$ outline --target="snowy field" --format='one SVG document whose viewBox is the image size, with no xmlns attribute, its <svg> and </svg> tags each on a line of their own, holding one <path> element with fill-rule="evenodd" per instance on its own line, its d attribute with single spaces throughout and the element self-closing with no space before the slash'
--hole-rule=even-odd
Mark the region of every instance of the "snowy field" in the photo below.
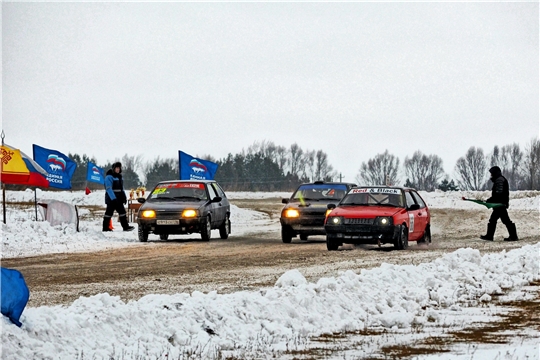
<svg viewBox="0 0 540 360">
<path fill-rule="evenodd" d="M 106 293 L 80 298 L 68 306 L 27 307 L 21 316 L 22 327 L 18 328 L 3 316 L 2 322 L 2 359 L 116 359 L 287 358 L 281 351 L 307 349 L 311 337 L 340 332 L 351 332 L 369 329 L 387 329 L 398 335 L 385 337 L 386 345 L 407 342 L 416 336 L 412 328 L 423 327 L 438 335 L 444 327 L 463 326 L 473 321 L 488 321 L 493 314 L 504 310 L 490 305 L 496 294 L 507 300 L 527 300 L 530 296 L 528 285 L 540 279 L 539 268 L 540 242 L 513 250 L 483 255 L 477 249 L 465 248 L 443 256 L 434 261 L 417 265 L 393 265 L 383 263 L 380 267 L 358 272 L 345 271 L 336 277 L 319 279 L 316 283 L 308 282 L 299 270 L 286 271 L 272 287 L 251 292 L 245 291 L 228 294 L 192 292 L 172 295 L 152 294 L 127 303 Z M 105 235 L 100 231 L 101 219 L 81 221 L 79 233 L 70 225 L 52 227 L 45 221 L 35 221 L 35 210 L 18 210 L 11 202 L 34 201 L 34 191 L 16 192 L 6 191 L 7 224 L 2 224 L 2 259 L 52 253 L 99 250 L 138 245 L 136 232 L 126 233 L 118 231 Z M 422 359 L 540 359 L 538 333 L 532 333 L 529 339 L 522 337 L 509 344 L 474 346 L 474 351 L 460 347 L 451 353 L 415 357 Z M 239 208 L 232 205 L 233 236 L 279 229 L 279 223 L 262 213 Z M 432 209 L 477 209 L 479 205 L 461 200 L 461 197 L 486 199 L 490 192 L 420 192 Z M 97 191 L 87 195 L 82 192 L 50 192 L 37 190 L 37 201 L 48 199 L 60 200 L 76 205 L 103 205 L 104 191 Z M 511 192 L 510 209 L 539 211 L 540 192 Z M 256 193 L 235 192 L 227 194 L 231 200 L 289 197 L 290 193 Z M 342 354 L 339 358 L 357 359 L 374 352 L 380 344 L 374 341 Z M 84 217 L 89 210 L 81 207 L 79 216 Z"/>
</svg>

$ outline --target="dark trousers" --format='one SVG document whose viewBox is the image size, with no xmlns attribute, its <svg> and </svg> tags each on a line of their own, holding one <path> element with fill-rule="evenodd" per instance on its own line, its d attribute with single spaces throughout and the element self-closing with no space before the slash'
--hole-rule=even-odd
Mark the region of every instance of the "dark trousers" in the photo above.
<svg viewBox="0 0 540 360">
<path fill-rule="evenodd" d="M 496 225 L 498 220 L 501 219 L 502 223 L 508 227 L 508 226 L 512 224 L 512 222 L 509 217 L 506 207 L 496 207 L 498 208 L 494 208 L 489 220 L 489 224 L 491 224 L 494 228 Z"/>
<path fill-rule="evenodd" d="M 121 202 L 117 201 L 116 202 L 112 202 L 107 204 L 105 213 L 104 218 L 108 220 L 108 219 L 112 217 L 114 213 L 116 210 L 122 222 L 122 218 L 126 218 L 126 211 L 123 204 Z"/>
<path fill-rule="evenodd" d="M 121 225 L 124 230 L 129 229 L 129 225 L 127 220 L 126 211 L 122 203 L 117 201 L 116 202 L 108 203 L 106 209 L 103 220 L 103 231 L 109 231 L 109 225 L 112 217 L 115 211 L 117 211 Z"/>
</svg>

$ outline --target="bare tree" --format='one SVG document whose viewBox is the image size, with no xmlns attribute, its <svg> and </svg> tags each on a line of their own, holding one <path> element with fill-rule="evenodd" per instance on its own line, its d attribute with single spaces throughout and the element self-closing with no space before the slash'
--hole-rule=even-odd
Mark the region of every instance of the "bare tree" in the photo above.
<svg viewBox="0 0 540 360">
<path fill-rule="evenodd" d="M 382 154 L 377 155 L 366 163 L 362 163 L 359 174 L 357 175 L 356 180 L 359 184 L 372 185 L 382 185 L 386 184 L 388 179 L 389 185 L 393 185 L 397 184 L 399 180 L 398 178 L 399 158 L 393 155 L 389 154 L 388 149 Z"/>
<path fill-rule="evenodd" d="M 135 188 L 145 183 L 140 180 L 140 174 L 143 174 L 143 155 L 131 156 L 126 154 L 121 158 L 124 186 L 126 189 L 131 188 Z"/>
<path fill-rule="evenodd" d="M 318 150 L 315 155 L 315 176 L 314 180 L 331 181 L 335 175 L 335 171 L 334 173 L 333 168 L 328 162 L 328 155 L 321 150 Z"/>
<path fill-rule="evenodd" d="M 142 171 L 143 169 L 143 156 L 141 155 L 134 156 L 130 156 L 126 153 L 122 158 L 121 160 L 123 169 L 128 169 L 134 172 Z"/>
<path fill-rule="evenodd" d="M 490 156 L 490 166 L 498 166 L 501 168 L 502 172 L 509 182 L 509 190 L 517 190 L 523 180 L 521 168 L 523 154 L 518 143 L 514 143 L 510 145 L 506 145 L 501 148 L 495 146 Z"/>
<path fill-rule="evenodd" d="M 444 175 L 444 170 L 442 164 L 442 159 L 436 155 L 431 155 L 427 156 L 419 150 L 413 154 L 412 158 L 405 157 L 404 163 L 405 173 L 409 181 L 409 185 L 419 190 L 432 191 L 438 187 L 439 182 Z"/>
<path fill-rule="evenodd" d="M 457 174 L 458 182 L 462 190 L 481 190 L 486 183 L 487 177 L 486 173 L 487 167 L 486 156 L 481 148 L 470 147 L 465 156 L 458 159 L 455 168 Z"/>
<path fill-rule="evenodd" d="M 173 158 L 161 159 L 159 156 L 154 160 L 146 163 L 143 170 L 145 181 L 146 186 L 152 188 L 159 182 L 165 180 L 171 180 L 179 178 L 179 158 Z"/>
<path fill-rule="evenodd" d="M 279 167 L 281 171 L 285 174 L 285 167 L 287 163 L 288 152 L 286 148 L 283 146 L 278 146 L 276 147 L 275 156 L 275 160 Z"/>
<path fill-rule="evenodd" d="M 540 190 L 540 141 L 538 138 L 534 138 L 525 148 L 525 159 L 524 163 L 525 175 L 525 182 L 528 189 L 535 190 Z"/>
<path fill-rule="evenodd" d="M 290 150 L 290 156 L 289 161 L 290 173 L 299 177 L 300 177 L 304 169 L 303 168 L 302 160 L 303 156 L 303 150 L 299 147 L 297 143 L 295 143 L 291 145 Z"/>
<path fill-rule="evenodd" d="M 304 155 L 302 159 L 304 173 L 303 174 L 304 177 L 306 177 L 312 181 L 317 180 L 313 177 L 315 177 L 315 151 L 309 150 L 304 152 Z"/>
</svg>

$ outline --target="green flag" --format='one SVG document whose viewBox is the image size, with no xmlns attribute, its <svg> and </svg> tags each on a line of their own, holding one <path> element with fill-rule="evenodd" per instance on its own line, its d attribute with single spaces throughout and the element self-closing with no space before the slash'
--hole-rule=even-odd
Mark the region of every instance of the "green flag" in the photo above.
<svg viewBox="0 0 540 360">
<path fill-rule="evenodd" d="M 466 201 L 470 201 L 487 207 L 489 209 L 493 208 L 502 207 L 506 205 L 499 203 L 489 203 L 484 201 L 472 199 L 468 199 L 464 197 L 462 199 Z"/>
</svg>

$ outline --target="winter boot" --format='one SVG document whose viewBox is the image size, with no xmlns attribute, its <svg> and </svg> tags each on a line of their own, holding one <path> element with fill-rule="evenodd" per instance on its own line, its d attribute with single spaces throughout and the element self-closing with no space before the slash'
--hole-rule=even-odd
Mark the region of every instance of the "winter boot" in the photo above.
<svg viewBox="0 0 540 360">
<path fill-rule="evenodd" d="M 129 225 L 127 219 L 128 218 L 124 215 L 125 216 L 120 216 L 120 222 L 123 229 L 123 231 L 130 231 L 134 230 L 134 227 Z"/>
<path fill-rule="evenodd" d="M 496 224 L 488 223 L 487 227 L 487 231 L 486 235 L 481 235 L 479 239 L 492 241 L 494 240 L 494 235 L 496 228 Z"/>
<path fill-rule="evenodd" d="M 108 232 L 113 230 L 111 229 L 110 228 L 110 222 L 111 218 L 107 217 L 104 217 L 103 220 L 102 231 L 104 232 Z"/>
<path fill-rule="evenodd" d="M 508 238 L 504 238 L 504 241 L 515 241 L 519 240 L 517 234 L 515 223 L 509 223 L 511 224 L 507 225 L 507 229 L 509 233 L 509 237 Z"/>
</svg>

